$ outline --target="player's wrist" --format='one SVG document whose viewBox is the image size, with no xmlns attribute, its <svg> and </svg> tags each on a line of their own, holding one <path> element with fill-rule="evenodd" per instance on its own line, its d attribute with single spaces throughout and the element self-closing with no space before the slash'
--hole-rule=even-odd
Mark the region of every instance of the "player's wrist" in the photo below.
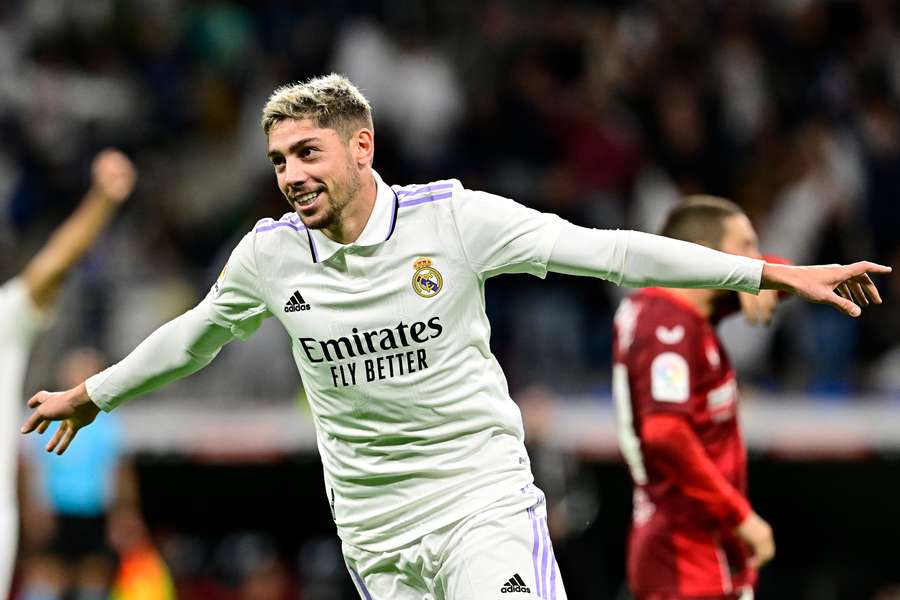
<svg viewBox="0 0 900 600">
<path fill-rule="evenodd" d="M 74 408 L 90 412 L 93 411 L 95 415 L 99 413 L 101 409 L 91 398 L 87 389 L 86 383 L 83 382 L 71 390 L 71 403 Z"/>
<path fill-rule="evenodd" d="M 111 209 L 115 208 L 122 204 L 127 197 L 127 196 L 116 195 L 102 186 L 94 183 L 89 189 L 87 193 L 87 199 Z"/>
<path fill-rule="evenodd" d="M 789 265 L 766 262 L 763 267 L 760 289 L 768 289 L 786 292 L 793 292 L 795 288 L 795 281 L 798 268 Z"/>
</svg>

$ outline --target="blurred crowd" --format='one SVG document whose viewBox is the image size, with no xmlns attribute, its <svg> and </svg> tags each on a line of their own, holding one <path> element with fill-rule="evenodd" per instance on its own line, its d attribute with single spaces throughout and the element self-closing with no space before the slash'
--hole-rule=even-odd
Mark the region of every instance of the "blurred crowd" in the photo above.
<svg viewBox="0 0 900 600">
<path fill-rule="evenodd" d="M 802 263 L 873 259 L 900 266 L 900 33 L 897 4 L 888 0 L 828 1 L 680 0 L 625 2 L 338 0 L 326 3 L 218 0 L 5 0 L 0 8 L 0 272 L 10 276 L 85 190 L 90 157 L 109 144 L 125 149 L 141 168 L 137 196 L 110 234 L 70 281 L 53 329 L 35 358 L 40 366 L 74 343 L 95 345 L 112 357 L 122 356 L 160 323 L 190 307 L 206 292 L 237 240 L 258 219 L 288 211 L 275 186 L 258 122 L 262 103 L 276 85 L 331 71 L 343 72 L 360 85 L 374 107 L 377 139 L 376 168 L 388 182 L 403 184 L 457 176 L 467 187 L 496 192 L 587 226 L 655 230 L 678 197 L 697 191 L 725 196 L 742 204 L 758 228 L 764 251 Z M 831 394 L 900 391 L 900 310 L 881 307 L 856 320 L 789 300 L 772 328 L 753 329 L 733 319 L 723 333 L 745 380 L 764 390 Z M 608 386 L 611 311 L 625 292 L 603 283 L 552 276 L 550 285 L 525 277 L 502 277 L 488 284 L 487 304 L 494 326 L 493 343 L 515 391 L 538 382 L 564 393 L 604 392 Z M 246 344 L 232 344 L 208 370 L 169 389 L 167 394 L 215 399 L 293 397 L 299 386 L 285 336 L 268 324 Z M 880 284 L 888 302 L 900 302 L 900 272 Z M 41 385 L 47 369 L 35 368 L 30 387 Z"/>
</svg>

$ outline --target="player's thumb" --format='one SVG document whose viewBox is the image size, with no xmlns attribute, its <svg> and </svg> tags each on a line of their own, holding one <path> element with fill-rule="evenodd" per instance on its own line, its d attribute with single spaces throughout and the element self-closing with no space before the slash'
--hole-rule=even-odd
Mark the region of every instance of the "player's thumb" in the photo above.
<svg viewBox="0 0 900 600">
<path fill-rule="evenodd" d="M 44 402 L 45 399 L 49 396 L 49 392 L 42 390 L 37 393 L 30 398 L 27 403 L 28 408 L 34 409 Z"/>
</svg>

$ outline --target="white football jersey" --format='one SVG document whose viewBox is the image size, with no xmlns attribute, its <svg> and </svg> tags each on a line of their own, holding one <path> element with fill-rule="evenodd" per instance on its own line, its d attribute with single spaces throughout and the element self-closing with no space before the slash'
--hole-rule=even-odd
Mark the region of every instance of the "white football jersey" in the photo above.
<svg viewBox="0 0 900 600">
<path fill-rule="evenodd" d="M 484 282 L 490 275 L 523 271 L 543 278 L 562 221 L 554 215 L 541 213 L 504 198 L 463 188 L 458 180 L 390 188 L 375 174 L 378 191 L 374 209 L 357 242 L 341 246 L 319 231 L 306 229 L 295 213 L 261 221 L 240 242 L 205 302 L 211 320 L 245 339 L 267 318 L 274 315 L 287 330 L 315 421 L 327 495 L 341 538 L 349 544 L 375 551 L 398 548 L 474 512 L 534 480 L 524 445 L 521 413 L 510 397 L 503 373 L 489 346 L 490 327 L 484 308 Z"/>
</svg>

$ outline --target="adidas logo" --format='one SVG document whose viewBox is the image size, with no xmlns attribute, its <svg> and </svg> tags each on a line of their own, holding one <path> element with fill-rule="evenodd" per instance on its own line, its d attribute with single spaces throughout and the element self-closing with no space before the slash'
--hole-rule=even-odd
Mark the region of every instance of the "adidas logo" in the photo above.
<svg viewBox="0 0 900 600">
<path fill-rule="evenodd" d="M 517 573 L 512 577 L 501 587 L 500 592 L 503 593 L 531 593 L 530 589 L 518 573 Z"/>
<path fill-rule="evenodd" d="M 284 308 L 284 312 L 289 313 L 293 312 L 306 311 L 310 309 L 310 305 L 306 303 L 299 291 L 295 291 L 286 304 Z"/>
</svg>

